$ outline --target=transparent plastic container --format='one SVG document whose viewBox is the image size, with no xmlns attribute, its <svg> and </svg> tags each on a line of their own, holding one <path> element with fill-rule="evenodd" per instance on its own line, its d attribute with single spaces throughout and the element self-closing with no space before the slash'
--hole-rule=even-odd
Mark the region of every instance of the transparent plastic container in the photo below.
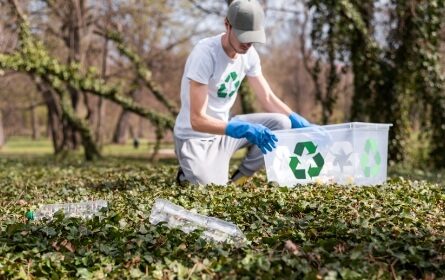
<svg viewBox="0 0 445 280">
<path fill-rule="evenodd" d="M 73 217 L 90 218 L 99 212 L 103 208 L 108 208 L 108 203 L 104 200 L 96 200 L 94 201 L 88 201 L 77 203 L 51 204 L 45 205 L 34 211 L 30 211 L 26 213 L 26 217 L 30 220 L 40 220 L 44 218 L 52 219 L 54 215 L 57 211 L 62 210 L 66 218 L 67 217 Z"/>
<path fill-rule="evenodd" d="M 195 213 L 189 211 L 164 199 L 156 199 L 152 209 L 149 221 L 155 225 L 161 222 L 166 222 L 166 225 L 171 228 L 178 228 L 184 232 L 189 233 L 197 229 L 203 229 L 202 238 L 217 242 L 226 242 L 234 244 L 237 246 L 241 246 L 245 243 L 246 239 L 244 235 L 236 225 L 216 218 L 210 217 Z"/>
<path fill-rule="evenodd" d="M 278 139 L 277 148 L 264 156 L 268 181 L 275 182 L 282 186 L 292 187 L 298 184 L 317 183 L 331 183 L 361 185 L 375 185 L 385 183 L 387 176 L 388 132 L 392 124 L 385 124 L 353 122 L 341 124 L 309 127 L 306 128 L 274 131 Z"/>
</svg>

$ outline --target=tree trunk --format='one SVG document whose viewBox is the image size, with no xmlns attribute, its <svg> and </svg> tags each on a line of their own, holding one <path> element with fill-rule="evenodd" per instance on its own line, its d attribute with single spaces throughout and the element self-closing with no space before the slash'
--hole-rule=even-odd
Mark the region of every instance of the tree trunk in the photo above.
<svg viewBox="0 0 445 280">
<path fill-rule="evenodd" d="M 3 125 L 2 116 L 2 112 L 0 109 L 0 149 L 2 148 L 5 143 L 5 138 Z"/>
<path fill-rule="evenodd" d="M 125 144 L 127 139 L 127 132 L 129 129 L 131 112 L 124 109 L 121 113 L 119 117 L 117 125 L 115 131 L 113 135 L 113 143 L 118 144 Z M 140 90 L 136 89 L 137 90 L 134 90 L 130 93 L 131 99 L 135 101 L 136 103 L 139 99 L 140 95 Z"/>
<path fill-rule="evenodd" d="M 99 97 L 98 105 L 97 110 L 97 116 L 96 137 L 96 144 L 97 142 L 99 146 L 102 146 L 103 140 L 102 124 L 102 120 L 104 117 L 106 106 L 105 108 L 106 103 L 104 103 L 103 97 Z M 105 79 L 107 71 L 107 67 L 108 47 L 108 39 L 104 37 L 104 43 L 102 55 L 102 69 L 101 73 L 102 79 L 106 80 Z"/>
<path fill-rule="evenodd" d="M 36 85 L 43 96 L 47 106 L 48 116 L 48 123 L 51 134 L 54 150 L 57 155 L 63 151 L 75 149 L 80 142 L 81 144 L 79 131 L 82 132 L 78 127 L 78 123 L 67 118 L 67 113 L 65 113 L 67 104 L 72 104 L 72 95 L 62 103 L 61 99 L 47 83 L 51 83 L 46 79 L 46 83 L 38 78 L 35 78 Z M 65 110 L 60 106 L 65 105 Z"/>
<path fill-rule="evenodd" d="M 30 110 L 31 110 L 31 117 L 32 135 L 32 139 L 34 140 L 38 140 L 40 137 L 40 135 L 38 121 L 36 113 L 36 106 L 35 102 L 32 102 Z"/>
<path fill-rule="evenodd" d="M 103 135 L 102 120 L 103 120 L 105 116 L 106 104 L 101 96 L 99 99 L 97 107 L 97 113 L 98 111 L 96 126 L 95 136 L 96 142 L 99 146 L 102 146 L 104 141 L 103 138 L 104 138 Z"/>
<path fill-rule="evenodd" d="M 430 156 L 434 163 L 436 167 L 441 168 L 445 168 L 445 145 L 444 141 L 445 133 L 445 97 L 441 92 L 437 92 L 435 97 L 431 98 L 433 102 L 432 109 L 433 107 L 431 120 L 433 120 L 432 127 L 433 127 L 432 142 Z"/>
<path fill-rule="evenodd" d="M 71 106 L 69 100 L 70 98 L 68 92 L 61 87 L 57 88 L 55 86 L 56 83 L 52 83 L 52 86 L 55 87 L 59 94 L 61 99 L 61 104 L 63 112 L 64 119 L 75 129 L 75 132 L 79 132 L 84 150 L 86 160 L 93 160 L 101 156 L 99 151 L 94 141 L 90 130 L 88 126 L 88 122 L 76 116 L 75 112 Z"/>
<path fill-rule="evenodd" d="M 139 117 L 138 118 L 138 130 L 136 134 L 135 132 L 135 137 L 140 139 L 144 137 L 144 125 L 143 127 L 144 123 L 144 119 Z"/>
<path fill-rule="evenodd" d="M 49 88 L 36 79 L 35 79 L 37 87 L 43 96 L 44 101 L 47 107 L 48 129 L 50 135 L 52 140 L 54 151 L 57 154 L 64 150 L 64 142 L 63 125 L 61 119 L 61 110 L 56 99 L 56 97 Z"/>
<path fill-rule="evenodd" d="M 64 133 L 66 137 L 65 138 L 66 146 L 74 150 L 78 148 L 80 143 L 80 136 L 78 132 L 70 123 L 66 122 L 65 121 L 65 126 L 64 124 L 65 129 Z M 77 112 L 81 93 L 77 90 L 73 88 L 70 87 L 69 90 L 72 108 L 73 108 L 74 112 Z"/>
<path fill-rule="evenodd" d="M 113 143 L 118 144 L 125 144 L 127 139 L 127 132 L 129 128 L 129 121 L 131 114 L 132 113 L 126 110 L 123 110 L 120 115 L 118 121 L 115 131 L 113 135 Z"/>
<path fill-rule="evenodd" d="M 86 51 L 85 43 L 88 44 L 85 39 L 87 32 L 85 22 L 85 18 L 87 15 L 87 1 L 79 0 L 73 0 L 67 2 L 69 9 L 65 24 L 66 32 L 64 38 L 65 44 L 69 50 L 68 57 L 68 64 L 77 63 L 80 65 L 84 65 Z M 65 122 L 64 123 L 64 145 L 72 149 L 77 149 L 81 142 L 81 136 L 78 130 L 74 127 L 72 122 Z M 71 100 L 71 105 L 75 113 L 77 113 L 82 93 L 81 91 L 73 87 L 69 86 L 68 89 Z M 91 117 L 91 107 L 87 105 L 88 101 L 85 93 L 85 101 L 88 112 L 88 117 Z"/>
</svg>

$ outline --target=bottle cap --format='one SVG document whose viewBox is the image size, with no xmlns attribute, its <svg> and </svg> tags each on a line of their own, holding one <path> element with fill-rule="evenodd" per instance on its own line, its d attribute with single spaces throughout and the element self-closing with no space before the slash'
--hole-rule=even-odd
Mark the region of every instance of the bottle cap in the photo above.
<svg viewBox="0 0 445 280">
<path fill-rule="evenodd" d="M 35 219 L 35 215 L 33 211 L 29 211 L 26 213 L 26 217 L 29 219 L 27 220 L 33 220 Z"/>
</svg>

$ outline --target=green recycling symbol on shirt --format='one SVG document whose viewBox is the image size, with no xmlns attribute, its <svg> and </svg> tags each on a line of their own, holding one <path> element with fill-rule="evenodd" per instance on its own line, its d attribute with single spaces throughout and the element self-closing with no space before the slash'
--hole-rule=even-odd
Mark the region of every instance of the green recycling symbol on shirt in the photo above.
<svg viewBox="0 0 445 280">
<path fill-rule="evenodd" d="M 218 97 L 222 98 L 231 97 L 236 93 L 241 83 L 238 79 L 238 76 L 236 72 L 232 72 L 225 78 L 224 83 L 222 83 L 219 87 L 217 93 Z"/>
<path fill-rule="evenodd" d="M 381 168 L 381 156 L 378 150 L 378 148 L 377 141 L 373 139 L 368 139 L 365 144 L 365 149 L 363 154 L 361 155 L 360 160 L 360 164 L 366 178 L 367 177 L 375 177 L 379 172 Z M 370 158 L 373 158 L 374 163 L 372 166 L 370 163 Z"/>
<path fill-rule="evenodd" d="M 323 157 L 320 153 L 316 153 L 317 147 L 313 142 L 309 141 L 305 142 L 301 142 L 297 143 L 295 147 L 294 152 L 297 156 L 291 156 L 291 161 L 290 159 L 289 165 L 294 175 L 298 179 L 306 179 L 306 169 L 298 169 L 298 166 L 301 162 L 298 157 L 303 155 L 304 150 L 306 149 L 309 155 L 314 155 L 312 158 L 315 163 L 315 166 L 309 165 L 307 172 L 310 178 L 315 177 L 319 175 L 323 167 L 325 162 Z"/>
</svg>

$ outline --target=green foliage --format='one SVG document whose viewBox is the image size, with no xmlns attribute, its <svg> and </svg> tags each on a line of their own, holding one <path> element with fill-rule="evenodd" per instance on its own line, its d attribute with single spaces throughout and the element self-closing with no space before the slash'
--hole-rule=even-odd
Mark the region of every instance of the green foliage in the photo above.
<svg viewBox="0 0 445 280">
<path fill-rule="evenodd" d="M 385 26 L 388 31 L 384 44 L 377 43 L 375 33 L 376 5 L 382 1 L 369 0 L 363 1 L 350 0 L 334 1 L 309 0 L 308 7 L 314 8 L 311 38 L 315 49 L 322 55 L 327 55 L 330 59 L 334 58 L 352 66 L 354 77 L 354 93 L 352 109 L 352 120 L 393 123 L 394 127 L 390 131 L 390 156 L 393 161 L 404 161 L 409 147 L 409 138 L 412 133 L 415 121 L 422 125 L 421 133 L 432 131 L 430 156 L 436 167 L 445 167 L 445 126 L 445 103 L 444 78 L 442 74 L 439 51 L 440 45 L 439 35 L 442 28 L 445 11 L 445 2 L 438 0 L 431 1 L 393 0 L 385 6 L 384 10 L 390 17 Z"/>
<path fill-rule="evenodd" d="M 40 76 L 44 78 L 49 77 L 56 87 L 61 83 L 65 83 L 79 90 L 91 93 L 108 99 L 120 105 L 125 109 L 145 117 L 151 121 L 154 125 L 168 129 L 172 129 L 174 121 L 169 117 L 151 110 L 149 110 L 136 104 L 130 99 L 123 95 L 120 88 L 106 84 L 105 82 L 95 75 L 94 71 L 82 74 L 80 70 L 80 66 L 74 63 L 69 65 L 65 65 L 60 63 L 54 58 L 49 55 L 43 43 L 32 37 L 27 23 L 21 23 L 20 36 L 21 48 L 16 52 L 11 55 L 0 54 L 0 68 L 26 72 Z"/>
<path fill-rule="evenodd" d="M 24 19 L 20 24 L 20 48 L 12 54 L 0 54 L 0 69 L 6 69 L 24 72 L 39 77 L 50 85 L 61 97 L 61 103 L 64 116 L 81 134 L 86 159 L 91 160 L 101 156 L 87 124 L 84 120 L 77 117 L 71 109 L 66 91 L 66 87 L 71 87 L 77 90 L 91 93 L 108 99 L 120 105 L 124 110 L 128 110 L 145 117 L 152 122 L 156 128 L 157 145 L 153 157 L 158 153 L 160 142 L 164 136 L 166 130 L 172 130 L 174 122 L 171 117 L 143 107 L 134 103 L 134 101 L 124 96 L 121 92 L 122 90 L 116 86 L 110 86 L 98 77 L 97 72 L 94 68 L 90 68 L 88 72 L 84 75 L 80 70 L 80 65 L 73 63 L 69 65 L 65 65 L 58 62 L 55 58 L 51 57 L 42 42 L 32 36 L 28 23 Z M 141 62 L 139 57 L 125 46 L 117 34 L 113 33 L 109 37 L 118 44 L 118 49 L 132 61 L 136 66 L 138 75 L 147 85 L 158 98 L 171 112 L 176 113 L 176 109 L 162 94 L 159 88 L 151 79 L 151 73 Z"/>
<path fill-rule="evenodd" d="M 429 169 L 433 169 L 434 165 L 430 158 L 431 148 L 431 133 L 429 134 L 426 133 L 412 132 L 407 139 L 406 159 L 403 164 L 410 169 L 414 168 L 426 170 Z"/>
<path fill-rule="evenodd" d="M 174 182 L 176 162 L 167 162 L 154 166 L 148 166 L 143 162 L 106 159 L 92 164 L 74 159 L 57 163 L 44 157 L 32 160 L 14 159 L 0 159 L 0 245 L 0 278 L 142 278 L 207 279 L 211 278 L 314 279 L 376 279 L 445 277 L 443 233 L 445 229 L 445 198 L 443 186 L 422 181 L 411 181 L 400 178 L 391 179 L 386 185 L 373 187 L 350 187 L 309 185 L 292 189 L 276 187 L 265 183 L 264 174 L 260 174 L 244 187 L 226 186 L 190 187 L 180 188 Z M 179 230 L 150 225 L 148 219 L 154 200 L 159 196 L 189 209 L 193 208 L 202 213 L 236 223 L 247 236 L 249 244 L 241 249 L 229 245 L 208 243 L 199 238 L 199 233 L 186 234 Z M 110 204 L 110 209 L 92 220 L 66 219 L 61 216 L 50 222 L 26 222 L 24 216 L 25 211 L 41 204 L 61 202 L 76 202 L 89 199 L 106 199 Z"/>
</svg>

